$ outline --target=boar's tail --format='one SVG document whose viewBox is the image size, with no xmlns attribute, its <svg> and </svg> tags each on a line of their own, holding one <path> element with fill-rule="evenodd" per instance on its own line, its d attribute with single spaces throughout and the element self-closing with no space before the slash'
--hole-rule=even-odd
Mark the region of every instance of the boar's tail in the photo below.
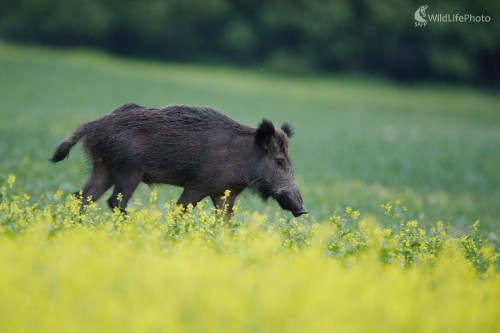
<svg viewBox="0 0 500 333">
<path fill-rule="evenodd" d="M 52 158 L 49 160 L 56 163 L 62 160 L 68 156 L 71 149 L 87 132 L 89 123 L 86 123 L 77 128 L 64 142 L 59 145 L 54 153 Z"/>
</svg>

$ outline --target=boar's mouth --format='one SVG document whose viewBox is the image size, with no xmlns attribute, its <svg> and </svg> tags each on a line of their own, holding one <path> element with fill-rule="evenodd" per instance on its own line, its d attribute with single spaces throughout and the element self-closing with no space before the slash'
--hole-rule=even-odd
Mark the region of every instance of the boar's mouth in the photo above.
<svg viewBox="0 0 500 333">
<path fill-rule="evenodd" d="M 278 194 L 274 194 L 270 186 L 263 182 L 257 182 L 255 188 L 257 193 L 259 194 L 263 201 L 267 201 L 269 197 L 274 198 L 278 203 L 282 209 L 290 211 L 296 217 L 310 213 L 303 206 L 302 200 L 299 194 L 293 196 L 290 192 L 282 191 Z M 295 197 L 297 198 L 295 200 L 291 199 Z"/>
<path fill-rule="evenodd" d="M 292 200 L 291 195 L 290 195 L 284 191 L 279 194 L 273 197 L 278 203 L 282 209 L 286 210 L 291 211 L 294 217 L 298 217 L 302 215 L 310 213 L 303 206 L 301 200 Z"/>
<path fill-rule="evenodd" d="M 294 217 L 298 217 L 302 215 L 310 213 L 305 209 L 303 208 L 302 210 L 296 211 L 292 211 L 292 213 Z"/>
</svg>

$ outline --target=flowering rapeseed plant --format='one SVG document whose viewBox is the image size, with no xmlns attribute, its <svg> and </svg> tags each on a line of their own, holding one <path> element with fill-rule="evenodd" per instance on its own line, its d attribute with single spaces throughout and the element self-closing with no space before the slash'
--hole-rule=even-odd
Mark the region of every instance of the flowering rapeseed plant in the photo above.
<svg viewBox="0 0 500 333">
<path fill-rule="evenodd" d="M 500 330 L 500 296 L 499 253 L 481 237 L 476 223 L 469 234 L 454 237 L 441 221 L 428 230 L 421 229 L 417 221 L 400 220 L 398 226 L 391 228 L 369 218 L 364 219 L 359 212 L 349 207 L 321 223 L 280 219 L 273 221 L 259 213 L 238 212 L 230 224 L 223 223 L 221 215 L 206 209 L 203 201 L 197 209 L 190 207 L 185 212 L 171 201 L 157 208 L 155 192 L 151 195 L 150 204 L 124 215 L 117 210 L 113 212 L 103 211 L 93 204 L 80 212 L 79 199 L 57 192 L 50 202 L 35 202 L 27 196 L 10 193 L 16 177 L 9 177 L 8 186 L 2 185 L 0 203 L 0 323 L 3 332 L 305 332 L 494 332 Z M 391 213 L 399 204 L 387 203 L 383 208 Z"/>
</svg>

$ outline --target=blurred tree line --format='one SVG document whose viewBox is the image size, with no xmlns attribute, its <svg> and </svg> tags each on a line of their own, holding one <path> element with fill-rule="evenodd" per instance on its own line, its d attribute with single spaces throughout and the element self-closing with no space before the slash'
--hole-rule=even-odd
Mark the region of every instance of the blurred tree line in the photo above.
<svg viewBox="0 0 500 333">
<path fill-rule="evenodd" d="M 403 80 L 450 80 L 492 86 L 499 85 L 500 26 L 498 19 L 500 2 L 488 0 L 445 0 L 429 3 L 427 14 L 438 13 L 488 15 L 492 18 L 489 23 L 428 23 L 426 27 L 415 28 L 414 12 L 425 2 L 406 0 L 141 0 L 0 0 L 0 37 L 6 40 L 41 43 L 63 46 L 95 46 L 124 55 L 141 56 L 181 61 L 229 63 L 241 65 L 261 66 L 279 71 L 312 72 L 336 71 L 377 74 Z"/>
</svg>

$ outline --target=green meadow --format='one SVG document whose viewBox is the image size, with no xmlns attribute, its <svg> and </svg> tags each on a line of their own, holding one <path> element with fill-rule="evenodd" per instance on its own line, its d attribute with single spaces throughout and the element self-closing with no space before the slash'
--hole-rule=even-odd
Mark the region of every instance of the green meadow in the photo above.
<svg viewBox="0 0 500 333">
<path fill-rule="evenodd" d="M 79 190 L 88 176 L 88 167 L 79 146 L 74 148 L 68 160 L 54 166 L 47 161 L 55 148 L 77 125 L 95 118 L 128 101 L 154 107 L 177 103 L 212 106 L 246 125 L 256 126 L 262 118 L 268 118 L 278 125 L 287 120 L 297 130 L 290 147 L 296 177 L 312 220 L 322 220 L 347 207 L 358 209 L 365 215 L 382 216 L 381 204 L 399 199 L 408 209 L 407 215 L 425 225 L 441 220 L 460 231 L 479 219 L 485 230 L 496 231 L 500 218 L 500 116 L 498 95 L 466 88 L 453 88 L 442 85 L 400 85 L 379 79 L 331 76 L 315 77 L 291 77 L 269 73 L 256 69 L 243 70 L 224 67 L 206 67 L 123 59 L 88 50 L 55 50 L 36 47 L 0 45 L 0 175 L 3 180 L 10 174 L 17 175 L 16 189 L 42 201 L 60 189 L 67 193 Z M 274 202 L 262 203 L 250 193 L 240 196 L 242 208 L 267 214 L 276 213 L 278 207 Z M 160 202 L 177 198 L 181 189 L 166 186 L 158 187 Z M 148 200 L 150 189 L 142 184 L 131 202 Z"/>
<path fill-rule="evenodd" d="M 119 58 L 90 50 L 62 50 L 0 44 L 0 330 L 7 332 L 361 332 L 499 332 L 500 260 L 498 233 L 500 214 L 500 118 L 497 95 L 468 88 L 433 85 L 401 85 L 378 79 L 332 76 L 292 77 L 255 70 L 173 64 Z M 88 167 L 79 145 L 73 149 L 68 160 L 54 165 L 48 161 L 57 145 L 78 125 L 97 117 L 128 101 L 155 107 L 176 103 L 209 105 L 246 124 L 255 126 L 265 117 L 280 125 L 284 120 L 293 124 L 297 134 L 289 143 L 295 175 L 310 214 L 296 219 L 273 202 L 263 203 L 249 192 L 241 196 L 233 220 L 224 224 L 220 211 L 215 211 L 208 200 L 185 212 L 174 204 L 181 189 L 167 186 L 139 187 L 126 214 L 107 209 L 104 199 L 81 210 L 79 201 L 72 195 L 87 179 Z"/>
</svg>

